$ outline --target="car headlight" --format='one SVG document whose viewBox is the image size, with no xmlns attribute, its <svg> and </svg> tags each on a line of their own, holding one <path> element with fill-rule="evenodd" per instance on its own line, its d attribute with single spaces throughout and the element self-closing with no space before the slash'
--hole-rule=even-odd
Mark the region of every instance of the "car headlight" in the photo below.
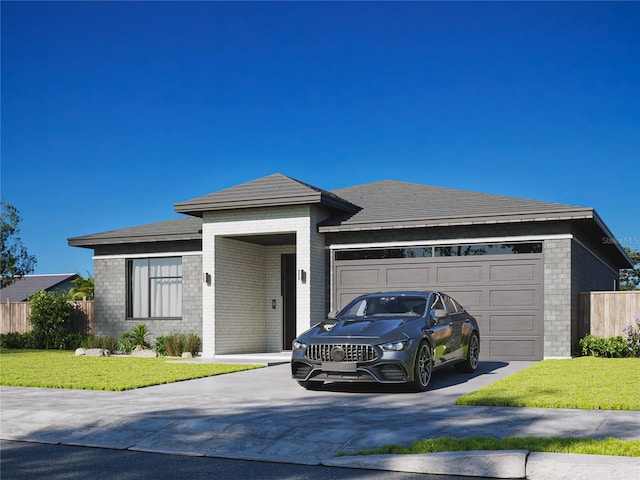
<svg viewBox="0 0 640 480">
<path fill-rule="evenodd" d="M 389 342 L 381 345 L 381 348 L 385 351 L 400 351 L 406 349 L 411 345 L 412 341 L 411 339 L 398 340 L 400 341 Z"/>
<path fill-rule="evenodd" d="M 301 342 L 296 339 L 294 339 L 292 343 L 292 346 L 294 350 L 301 350 L 306 349 L 307 345 Z"/>
</svg>

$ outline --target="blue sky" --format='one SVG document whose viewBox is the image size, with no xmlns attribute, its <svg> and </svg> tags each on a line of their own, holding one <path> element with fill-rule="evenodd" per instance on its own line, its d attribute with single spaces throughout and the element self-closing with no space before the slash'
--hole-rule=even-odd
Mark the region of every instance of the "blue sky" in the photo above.
<svg viewBox="0 0 640 480">
<path fill-rule="evenodd" d="M 176 218 L 173 204 L 277 172 L 328 190 L 386 179 L 392 179 L 595 208 L 621 243 L 640 250 L 640 201 L 637 193 L 640 164 L 640 2 L 591 2 L 445 2 L 2 2 L 1 171 L 2 198 L 20 211 L 22 242 L 38 261 L 36 273 L 93 273 L 92 250 L 69 247 L 66 238 Z"/>
</svg>

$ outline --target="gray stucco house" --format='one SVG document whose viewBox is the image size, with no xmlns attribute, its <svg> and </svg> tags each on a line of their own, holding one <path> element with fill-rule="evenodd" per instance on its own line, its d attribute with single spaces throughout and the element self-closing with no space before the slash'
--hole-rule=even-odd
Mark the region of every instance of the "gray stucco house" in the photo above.
<svg viewBox="0 0 640 480">
<path fill-rule="evenodd" d="M 289 349 L 293 338 L 359 294 L 373 291 L 439 289 L 457 298 L 480 321 L 483 360 L 531 360 L 555 357 L 570 357 L 577 338 L 578 292 L 616 289 L 619 268 L 629 268 L 632 263 L 594 209 L 394 181 L 383 181 L 328 191 L 279 174 L 275 174 L 173 205 L 183 218 L 68 239 L 68 245 L 94 249 L 95 309 L 96 335 L 118 335 L 144 321 L 154 336 L 178 332 L 196 332 L 203 340 L 203 357 L 212 357 L 217 354 L 278 352 Z"/>
</svg>

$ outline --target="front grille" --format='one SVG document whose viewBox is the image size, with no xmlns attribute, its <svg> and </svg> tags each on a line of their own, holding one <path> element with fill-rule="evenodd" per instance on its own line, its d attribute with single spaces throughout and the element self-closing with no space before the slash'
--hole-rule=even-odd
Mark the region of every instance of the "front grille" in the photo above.
<svg viewBox="0 0 640 480">
<path fill-rule="evenodd" d="M 309 345 L 306 350 L 305 354 L 306 358 L 312 361 L 329 362 L 366 362 L 376 360 L 378 357 L 376 350 L 370 345 L 329 344 L 325 345 Z"/>
</svg>

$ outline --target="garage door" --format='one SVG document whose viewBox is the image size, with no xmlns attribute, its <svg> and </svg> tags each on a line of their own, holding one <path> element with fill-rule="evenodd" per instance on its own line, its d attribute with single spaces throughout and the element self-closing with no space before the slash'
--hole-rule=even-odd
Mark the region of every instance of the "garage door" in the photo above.
<svg viewBox="0 0 640 480">
<path fill-rule="evenodd" d="M 358 295 L 377 291 L 392 290 L 437 290 L 445 292 L 460 302 L 479 321 L 481 338 L 481 359 L 486 360 L 500 361 L 513 360 L 538 360 L 543 358 L 543 264 L 542 253 L 441 257 L 363 259 L 343 259 L 354 257 L 353 253 L 344 256 L 335 251 L 334 270 L 334 296 L 336 308 L 341 308 Z"/>
</svg>

